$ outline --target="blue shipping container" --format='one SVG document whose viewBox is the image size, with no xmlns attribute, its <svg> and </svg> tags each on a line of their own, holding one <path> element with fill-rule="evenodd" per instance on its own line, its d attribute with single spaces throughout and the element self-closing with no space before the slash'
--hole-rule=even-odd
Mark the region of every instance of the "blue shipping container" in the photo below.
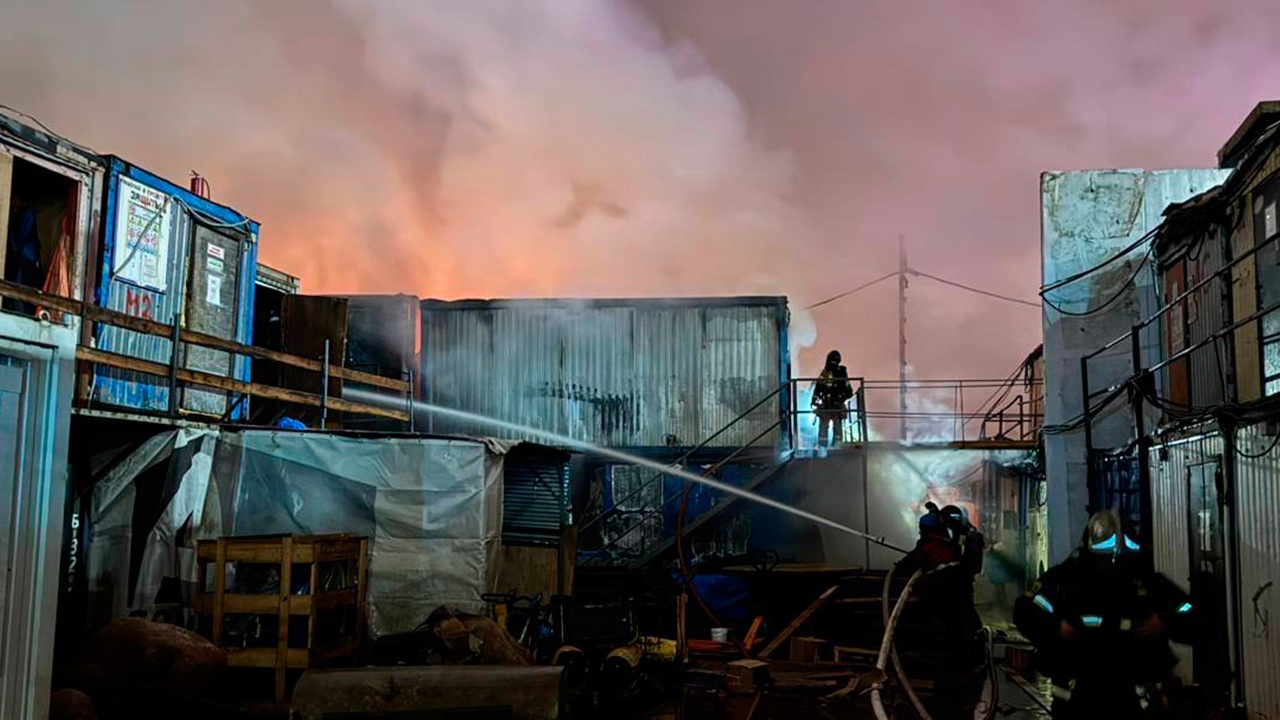
<svg viewBox="0 0 1280 720">
<path fill-rule="evenodd" d="M 179 320 L 184 328 L 251 345 L 259 224 L 234 210 L 212 202 L 115 157 L 108 157 L 97 280 L 92 299 L 102 307 L 167 324 Z M 98 365 L 94 370 L 91 397 L 96 403 L 145 412 L 167 412 L 171 406 L 167 379 Z M 171 362 L 170 340 L 99 323 L 93 336 L 97 349 L 164 364 Z M 180 361 L 184 368 L 249 381 L 251 360 L 202 347 L 185 346 Z M 178 405 L 181 412 L 238 419 L 247 413 L 247 399 L 227 398 L 227 393 L 200 388 L 184 388 Z"/>
</svg>

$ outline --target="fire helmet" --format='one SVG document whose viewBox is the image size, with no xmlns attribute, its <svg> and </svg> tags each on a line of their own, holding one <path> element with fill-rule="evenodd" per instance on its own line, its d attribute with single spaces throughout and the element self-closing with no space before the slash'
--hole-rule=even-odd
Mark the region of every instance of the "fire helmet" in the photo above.
<svg viewBox="0 0 1280 720">
<path fill-rule="evenodd" d="M 1132 537 L 1121 515 L 1114 509 L 1095 512 L 1089 519 L 1082 542 L 1083 549 L 1095 555 L 1117 557 L 1124 553 L 1137 553 L 1141 547 Z"/>
</svg>

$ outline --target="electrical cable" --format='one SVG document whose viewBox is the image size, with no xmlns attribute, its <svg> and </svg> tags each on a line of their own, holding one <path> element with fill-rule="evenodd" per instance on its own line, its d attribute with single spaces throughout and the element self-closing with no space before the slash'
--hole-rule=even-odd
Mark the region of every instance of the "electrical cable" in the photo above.
<svg viewBox="0 0 1280 720">
<path fill-rule="evenodd" d="M 252 221 L 246 218 L 230 223 L 226 223 L 218 220 L 192 207 L 179 197 L 175 196 L 173 198 L 176 203 L 180 205 L 204 224 L 208 225 L 215 228 L 226 228 L 231 229 L 246 228 L 250 225 Z"/>
<path fill-rule="evenodd" d="M 883 281 L 898 275 L 898 271 L 893 271 L 856 287 L 805 307 L 804 310 L 812 310 L 829 304 L 871 287 Z"/>
<path fill-rule="evenodd" d="M 1113 263 L 1122 259 L 1152 239 L 1159 231 L 1160 225 L 1146 233 L 1136 241 L 1095 266 L 1054 282 L 1041 288 L 1040 295 L 1043 296 L 1054 290 L 1076 282 L 1097 272 Z"/>
<path fill-rule="evenodd" d="M 89 155 L 97 155 L 96 151 L 72 141 L 53 130 L 36 116 L 30 114 L 7 105 L 0 103 L 0 109 L 30 121 L 46 134 L 71 147 L 73 147 Z"/>
<path fill-rule="evenodd" d="M 1280 442 L 1280 432 L 1278 432 L 1264 451 L 1260 453 L 1252 453 L 1244 452 L 1237 443 L 1234 436 L 1235 431 L 1234 429 L 1229 433 L 1223 433 L 1223 437 L 1225 442 L 1238 457 L 1251 460 L 1261 459 L 1270 455 Z"/>
<path fill-rule="evenodd" d="M 1062 315 L 1073 317 L 1086 317 L 1094 315 L 1104 310 L 1122 298 L 1129 287 L 1134 284 L 1141 271 L 1153 253 L 1154 246 L 1150 246 L 1130 276 L 1120 287 L 1112 297 L 1096 307 L 1085 311 L 1073 311 L 1065 309 L 1042 293 L 1042 299 L 1045 305 L 1053 309 Z"/>
<path fill-rule="evenodd" d="M 973 293 L 1013 303 L 1040 309 L 1040 303 L 1004 295 L 990 291 L 984 290 L 946 279 L 927 273 L 912 269 L 907 269 L 908 274 L 922 277 Z"/>
</svg>

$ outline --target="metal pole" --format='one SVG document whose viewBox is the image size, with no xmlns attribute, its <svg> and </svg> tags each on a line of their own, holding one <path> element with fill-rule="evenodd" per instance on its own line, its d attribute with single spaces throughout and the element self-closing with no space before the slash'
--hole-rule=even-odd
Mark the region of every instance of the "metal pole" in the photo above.
<svg viewBox="0 0 1280 720">
<path fill-rule="evenodd" d="M 900 440 L 907 441 L 907 412 L 906 389 L 907 371 L 906 346 L 906 297 L 908 264 L 905 243 L 905 236 L 900 235 L 898 239 L 899 243 L 898 300 L 899 328 L 899 366 L 900 414 Z"/>
<path fill-rule="evenodd" d="M 181 325 L 180 318 L 175 314 L 173 321 L 171 340 L 171 359 L 169 371 L 169 417 L 178 417 L 178 373 L 180 361 L 180 337 Z"/>
<path fill-rule="evenodd" d="M 1144 404 L 1141 387 L 1147 380 L 1142 369 L 1141 352 L 1141 326 L 1135 324 L 1132 329 L 1131 347 L 1134 376 L 1139 386 L 1138 391 L 1132 393 L 1133 397 L 1132 411 L 1134 415 L 1136 445 L 1138 454 L 1140 517 L 1141 525 L 1140 540 L 1143 552 L 1143 561 L 1149 566 L 1153 565 L 1152 543 L 1153 535 L 1153 519 L 1152 496 L 1149 467 L 1149 450 L 1151 443 L 1145 432 Z"/>
<path fill-rule="evenodd" d="M 330 375 L 329 364 L 330 366 L 330 340 L 325 338 L 322 371 L 322 382 L 320 408 L 320 427 L 322 430 L 326 428 L 327 418 Z"/>
<path fill-rule="evenodd" d="M 406 407 L 409 418 L 409 432 L 415 432 L 414 399 L 414 374 L 412 368 L 407 372 L 409 388 L 406 399 Z"/>
<path fill-rule="evenodd" d="M 1093 466 L 1091 461 L 1092 449 L 1092 426 L 1091 397 L 1088 367 L 1088 357 L 1080 357 L 1080 373 L 1082 389 L 1082 416 L 1085 452 L 1087 482 L 1092 486 Z"/>
</svg>

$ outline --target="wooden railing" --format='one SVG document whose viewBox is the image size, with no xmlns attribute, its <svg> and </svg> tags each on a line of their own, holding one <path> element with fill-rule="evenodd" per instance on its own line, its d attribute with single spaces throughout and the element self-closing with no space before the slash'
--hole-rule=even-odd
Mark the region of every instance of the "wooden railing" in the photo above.
<svg viewBox="0 0 1280 720">
<path fill-rule="evenodd" d="M 172 398 L 178 385 L 195 385 L 239 394 L 343 412 L 376 416 L 406 422 L 410 420 L 409 401 L 412 389 L 409 382 L 363 372 L 331 364 L 327 369 L 328 376 L 375 387 L 399 398 L 406 406 L 402 409 L 361 403 L 327 396 L 327 383 L 322 383 L 320 394 L 262 384 L 180 367 L 179 343 L 194 345 L 260 360 L 270 361 L 324 375 L 326 370 L 322 361 L 244 344 L 100 307 L 74 299 L 49 295 L 34 289 L 0 279 L 0 297 L 33 304 L 52 314 L 62 313 L 79 316 L 85 321 L 114 326 L 143 334 L 178 340 L 172 345 L 170 364 L 137 358 L 81 345 L 77 347 L 76 358 L 82 361 L 168 379 Z"/>
</svg>

